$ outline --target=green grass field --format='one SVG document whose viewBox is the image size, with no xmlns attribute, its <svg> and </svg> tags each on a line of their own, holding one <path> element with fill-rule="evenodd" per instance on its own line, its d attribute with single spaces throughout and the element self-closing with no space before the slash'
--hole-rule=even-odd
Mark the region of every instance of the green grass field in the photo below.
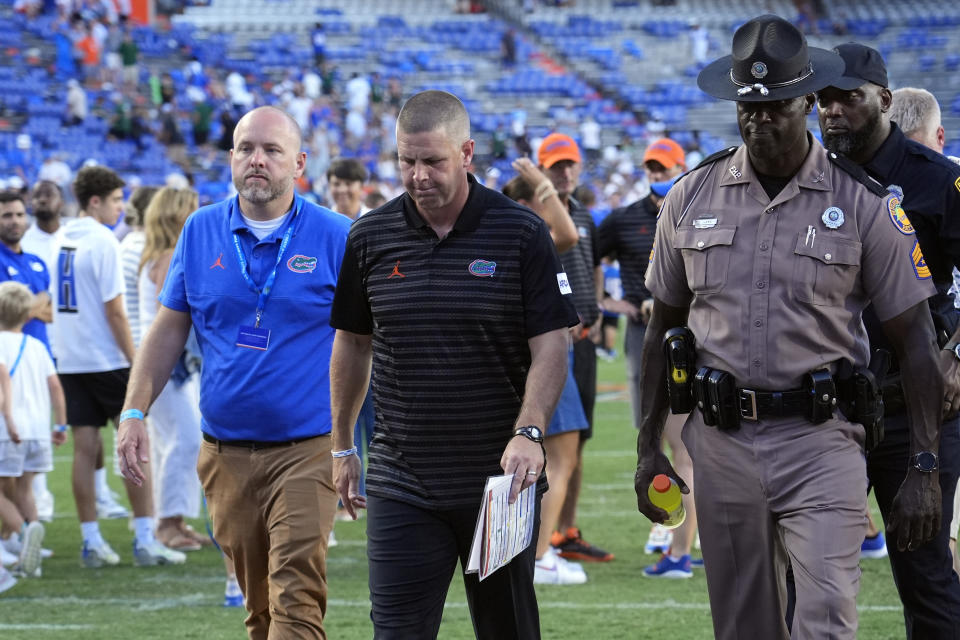
<svg viewBox="0 0 960 640">
<path fill-rule="evenodd" d="M 24 580 L 0 597 L 0 640 L 16 640 L 134 638 L 200 638 L 210 640 L 245 638 L 242 610 L 222 608 L 224 577 L 220 554 L 213 549 L 190 553 L 186 565 L 175 567 L 135 568 L 131 563 L 130 535 L 126 521 L 101 521 L 103 533 L 122 558 L 121 567 L 92 570 L 79 568 L 79 532 L 69 487 L 70 445 L 58 449 L 56 470 L 49 479 L 56 496 L 56 520 L 48 526 L 46 544 L 56 555 L 43 563 L 43 578 Z M 587 566 L 588 584 L 537 588 L 544 639 L 705 639 L 713 637 L 705 581 L 701 572 L 689 580 L 656 580 L 642 577 L 641 569 L 656 559 L 642 553 L 650 524 L 637 513 L 632 485 L 635 442 L 628 403 L 624 394 L 606 393 L 597 408 L 595 436 L 586 449 L 584 486 L 580 504 L 580 524 L 587 538 L 617 554 L 614 562 Z M 329 604 L 326 625 L 330 639 L 371 639 L 364 539 L 365 518 L 354 522 L 337 522 L 336 531 L 340 544 L 328 554 Z M 904 638 L 902 615 L 886 559 L 864 561 L 860 603 L 860 638 L 871 640 Z M 439 637 L 452 640 L 473 638 L 460 578 L 453 580 Z M 623 359 L 599 365 L 601 389 L 623 387 Z M 120 478 L 111 476 L 111 486 L 121 489 Z"/>
</svg>

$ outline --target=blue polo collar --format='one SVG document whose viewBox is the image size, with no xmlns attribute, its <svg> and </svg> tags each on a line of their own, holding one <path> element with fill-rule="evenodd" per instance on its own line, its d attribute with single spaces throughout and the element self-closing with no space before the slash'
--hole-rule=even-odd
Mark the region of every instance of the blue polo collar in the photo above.
<svg viewBox="0 0 960 640">
<path fill-rule="evenodd" d="M 264 238 L 262 242 L 267 242 L 272 241 L 279 242 L 282 238 L 283 233 L 285 232 L 288 224 L 294 224 L 293 232 L 293 236 L 297 235 L 303 223 L 303 216 L 299 215 L 302 211 L 305 200 L 297 194 L 294 194 L 292 205 L 287 213 L 293 212 L 292 219 L 274 231 L 268 236 Z M 239 203 L 239 196 L 237 195 L 228 201 L 228 219 L 231 232 L 236 232 L 242 230 L 249 231 L 242 214 Z"/>
</svg>

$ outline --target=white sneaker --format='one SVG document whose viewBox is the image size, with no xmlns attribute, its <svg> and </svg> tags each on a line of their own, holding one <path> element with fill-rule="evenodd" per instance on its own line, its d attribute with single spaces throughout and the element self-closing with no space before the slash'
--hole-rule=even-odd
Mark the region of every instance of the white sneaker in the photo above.
<svg viewBox="0 0 960 640">
<path fill-rule="evenodd" d="M 334 547 L 338 545 L 338 542 L 334 534 L 334 531 L 331 529 L 328 539 L 328 548 Z"/>
<path fill-rule="evenodd" d="M 553 548 L 549 548 L 542 558 L 535 562 L 534 584 L 555 584 L 559 585 L 582 584 L 587 582 L 587 576 L 580 563 L 570 562 L 558 556 Z"/>
<path fill-rule="evenodd" d="M 41 558 L 43 559 L 47 559 L 53 556 L 54 554 L 53 550 L 45 548 L 41 548 Z"/>
<path fill-rule="evenodd" d="M 1 566 L 0 567 L 0 593 L 8 590 L 17 584 L 17 580 L 11 573 Z"/>
<path fill-rule="evenodd" d="M 150 566 L 172 564 L 183 564 L 186 559 L 186 555 L 181 552 L 167 548 L 161 544 L 155 539 L 145 545 L 140 545 L 137 539 L 134 539 L 133 546 L 134 564 L 138 566 Z"/>
<path fill-rule="evenodd" d="M 42 493 L 38 493 L 35 497 L 35 502 L 39 521 L 51 523 L 54 516 L 54 495 L 48 490 Z"/>
<path fill-rule="evenodd" d="M 89 568 L 98 568 L 105 565 L 112 566 L 118 565 L 120 561 L 119 557 L 104 540 L 99 546 L 91 546 L 85 541 L 82 548 L 81 555 L 81 561 L 83 566 Z"/>
<path fill-rule="evenodd" d="M 9 565 L 13 565 L 19 562 L 19 556 L 8 551 L 6 549 L 4 545 L 0 545 L 0 567 Z"/>
<path fill-rule="evenodd" d="M 666 553 L 669 549 L 672 539 L 672 530 L 666 528 L 659 524 L 654 524 L 650 532 L 645 548 L 645 554 L 659 554 Z"/>
<path fill-rule="evenodd" d="M 5 539 L 0 538 L 0 546 L 9 553 L 18 556 L 22 548 L 20 536 L 18 532 L 12 532 L 9 538 Z"/>
<path fill-rule="evenodd" d="M 96 501 L 97 515 L 99 519 L 116 519 L 127 518 L 129 514 L 128 510 L 116 500 L 112 492 L 109 492 L 102 496 L 98 495 Z"/>
<path fill-rule="evenodd" d="M 42 556 L 41 555 L 43 538 L 45 533 L 43 525 L 39 522 L 31 522 L 24 528 L 21 539 L 21 543 L 22 547 L 19 556 L 19 568 L 28 576 L 35 576 L 37 570 L 40 568 Z"/>
</svg>

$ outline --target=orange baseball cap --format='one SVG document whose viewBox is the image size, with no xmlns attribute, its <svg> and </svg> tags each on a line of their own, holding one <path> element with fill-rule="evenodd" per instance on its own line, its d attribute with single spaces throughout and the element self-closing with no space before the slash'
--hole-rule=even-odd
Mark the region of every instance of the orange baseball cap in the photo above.
<svg viewBox="0 0 960 640">
<path fill-rule="evenodd" d="M 661 138 L 650 144 L 645 151 L 643 158 L 643 163 L 653 160 L 663 165 L 665 169 L 670 169 L 679 164 L 685 166 L 685 154 L 683 148 L 676 142 L 668 138 Z"/>
<path fill-rule="evenodd" d="M 578 163 L 582 161 L 580 151 L 576 142 L 568 135 L 557 133 L 552 133 L 544 138 L 538 150 L 538 163 L 545 168 L 549 168 L 558 161 L 565 160 L 570 160 Z"/>
</svg>

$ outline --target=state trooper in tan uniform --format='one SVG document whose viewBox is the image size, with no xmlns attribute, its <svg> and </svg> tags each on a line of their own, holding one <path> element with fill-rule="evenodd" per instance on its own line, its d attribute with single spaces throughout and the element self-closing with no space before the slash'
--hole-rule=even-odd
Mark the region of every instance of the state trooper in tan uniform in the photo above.
<svg viewBox="0 0 960 640">
<path fill-rule="evenodd" d="M 937 450 L 942 392 L 934 330 L 925 300 L 934 292 L 922 255 L 914 251 L 914 238 L 903 233 L 903 211 L 853 163 L 826 151 L 805 129 L 817 92 L 841 75 L 845 64 L 836 53 L 809 47 L 800 31 L 777 16 L 761 16 L 746 23 L 733 35 L 733 53 L 703 69 L 697 84 L 714 97 L 735 101 L 743 144 L 710 157 L 676 184 L 664 202 L 646 282 L 656 301 L 643 348 L 643 410 L 635 484 L 640 512 L 659 523 L 668 515 L 648 502 L 647 489 L 656 473 L 666 473 L 685 486 L 659 448 L 668 403 L 663 341 L 666 330 L 686 324 L 695 336 L 697 377 L 692 387 L 700 409 L 691 412 L 682 437 L 693 459 L 697 509 L 715 634 L 718 639 L 765 640 L 792 637 L 784 621 L 783 571 L 791 560 L 798 589 L 792 638 L 855 638 L 857 624 L 858 560 L 865 529 L 865 429 L 836 410 L 844 364 L 862 370 L 869 362 L 869 347 L 860 314 L 871 300 L 896 351 L 906 363 L 912 439 L 917 450 Z M 931 474 L 909 472 L 896 504 L 897 517 L 913 545 L 929 539 L 940 524 L 939 487 Z"/>
</svg>

